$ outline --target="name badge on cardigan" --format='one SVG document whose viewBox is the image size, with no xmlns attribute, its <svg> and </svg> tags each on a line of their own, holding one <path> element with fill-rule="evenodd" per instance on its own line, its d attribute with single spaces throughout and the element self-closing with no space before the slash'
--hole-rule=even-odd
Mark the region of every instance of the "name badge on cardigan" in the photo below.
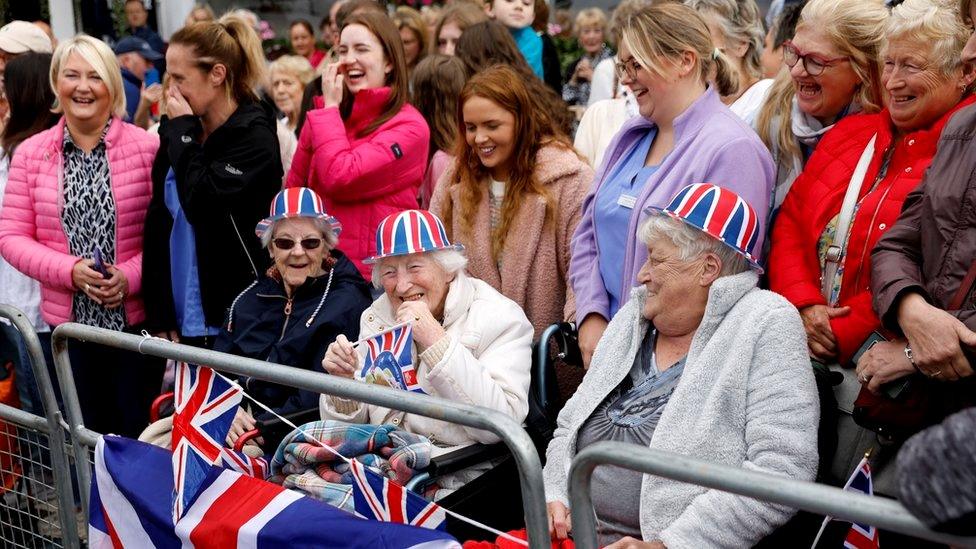
<svg viewBox="0 0 976 549">
<path fill-rule="evenodd" d="M 617 201 L 617 204 L 625 208 L 632 209 L 635 207 L 637 201 L 637 197 L 635 196 L 625 194 L 621 194 Z"/>
</svg>

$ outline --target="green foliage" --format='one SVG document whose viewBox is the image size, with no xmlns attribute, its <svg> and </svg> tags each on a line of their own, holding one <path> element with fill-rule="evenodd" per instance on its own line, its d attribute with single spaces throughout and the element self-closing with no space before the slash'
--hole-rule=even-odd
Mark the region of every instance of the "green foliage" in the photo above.
<svg viewBox="0 0 976 549">
<path fill-rule="evenodd" d="M 561 73 L 565 74 L 570 64 L 583 54 L 583 50 L 575 37 L 567 38 L 557 36 L 553 36 L 552 38 L 559 58 Z"/>
<path fill-rule="evenodd" d="M 125 0 L 112 0 L 112 13 L 113 25 L 117 36 L 120 37 L 127 35 L 128 33 L 127 21 L 125 15 Z"/>
</svg>

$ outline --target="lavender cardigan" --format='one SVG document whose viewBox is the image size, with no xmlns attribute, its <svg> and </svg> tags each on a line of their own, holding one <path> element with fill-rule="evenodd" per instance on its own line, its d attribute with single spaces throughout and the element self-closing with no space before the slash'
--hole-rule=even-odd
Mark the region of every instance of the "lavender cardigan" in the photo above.
<svg viewBox="0 0 976 549">
<path fill-rule="evenodd" d="M 664 207 L 678 190 L 689 184 L 706 182 L 716 184 L 735 191 L 754 207 L 761 219 L 767 219 L 775 173 L 771 155 L 752 129 L 722 104 L 713 89 L 709 89 L 674 121 L 674 148 L 648 180 L 638 198 L 627 229 L 634 237 L 628 242 L 624 264 L 621 296 L 628 296 L 647 254 L 647 249 L 636 240 L 637 228 L 649 215 L 643 210 L 649 206 Z M 625 123 L 611 142 L 583 204 L 583 215 L 572 239 L 572 254 L 569 273 L 570 283 L 576 295 L 576 318 L 579 323 L 592 312 L 610 319 L 608 294 L 599 269 L 594 209 L 596 194 L 614 167 L 654 124 L 643 117 L 636 117 Z M 765 223 L 756 249 L 761 250 L 766 228 Z"/>
</svg>

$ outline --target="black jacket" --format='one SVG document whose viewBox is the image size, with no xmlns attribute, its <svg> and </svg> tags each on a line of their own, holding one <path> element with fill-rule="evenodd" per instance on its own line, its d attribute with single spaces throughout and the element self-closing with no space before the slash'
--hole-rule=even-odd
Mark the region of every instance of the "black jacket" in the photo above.
<svg viewBox="0 0 976 549">
<path fill-rule="evenodd" d="M 253 287 L 243 292 L 232 308 L 213 348 L 218 351 L 319 372 L 323 371 L 321 363 L 328 345 L 341 333 L 351 341 L 358 339 L 361 314 L 371 303 L 368 285 L 352 262 L 337 249 L 330 253 L 337 259 L 332 282 L 324 301 L 322 301 L 330 274 L 309 279 L 293 293 L 290 314 L 286 313 L 287 297 L 282 283 L 265 276 Z M 283 415 L 318 406 L 319 394 L 252 379 L 244 379 L 244 385 L 249 395 Z M 267 414 L 255 414 L 260 420 Z"/>
<path fill-rule="evenodd" d="M 542 53 L 542 59 L 544 78 L 545 83 L 557 93 L 562 98 L 562 87 L 563 83 L 561 74 L 559 56 L 552 38 L 546 33 L 540 33 L 543 48 Z"/>
<path fill-rule="evenodd" d="M 256 223 L 267 216 L 272 198 L 280 190 L 283 174 L 275 123 L 270 107 L 262 103 L 243 103 L 222 126 L 218 128 L 201 144 L 202 124 L 198 117 L 188 115 L 162 121 L 159 128 L 160 144 L 152 169 L 153 193 L 145 223 L 143 267 L 143 292 L 147 316 L 147 329 L 154 332 L 177 329 L 170 272 L 170 236 L 174 220 L 164 202 L 165 178 L 171 166 L 174 171 L 179 199 L 186 218 L 194 228 L 202 305 L 207 325 L 221 326 L 226 310 L 235 296 L 262 273 L 269 264 L 268 254 L 262 248 L 254 230 Z"/>
</svg>

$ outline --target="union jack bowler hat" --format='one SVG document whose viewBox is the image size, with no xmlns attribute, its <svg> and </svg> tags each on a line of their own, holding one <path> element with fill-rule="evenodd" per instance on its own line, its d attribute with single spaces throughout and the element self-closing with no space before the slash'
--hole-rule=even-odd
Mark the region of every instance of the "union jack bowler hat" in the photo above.
<svg viewBox="0 0 976 549">
<path fill-rule="evenodd" d="M 744 256 L 752 268 L 761 274 L 763 270 L 754 255 L 761 229 L 760 221 L 755 209 L 736 193 L 728 189 L 707 183 L 688 185 L 679 191 L 665 208 L 649 207 L 644 211 L 651 214 L 662 213 L 679 220 L 714 237 Z"/>
<path fill-rule="evenodd" d="M 306 217 L 325 220 L 330 226 L 336 237 L 340 234 L 342 226 L 336 218 L 326 213 L 320 197 L 311 189 L 304 187 L 294 187 L 285 189 L 279 192 L 272 201 L 269 216 L 261 221 L 256 226 L 255 231 L 259 239 L 277 221 L 287 218 Z"/>
<path fill-rule="evenodd" d="M 372 264 L 382 258 L 434 251 L 446 249 L 463 250 L 463 246 L 459 244 L 453 244 L 449 241 L 443 223 L 438 217 L 426 210 L 407 210 L 387 216 L 377 228 L 376 237 L 377 254 L 364 260 L 364 264 Z"/>
</svg>

